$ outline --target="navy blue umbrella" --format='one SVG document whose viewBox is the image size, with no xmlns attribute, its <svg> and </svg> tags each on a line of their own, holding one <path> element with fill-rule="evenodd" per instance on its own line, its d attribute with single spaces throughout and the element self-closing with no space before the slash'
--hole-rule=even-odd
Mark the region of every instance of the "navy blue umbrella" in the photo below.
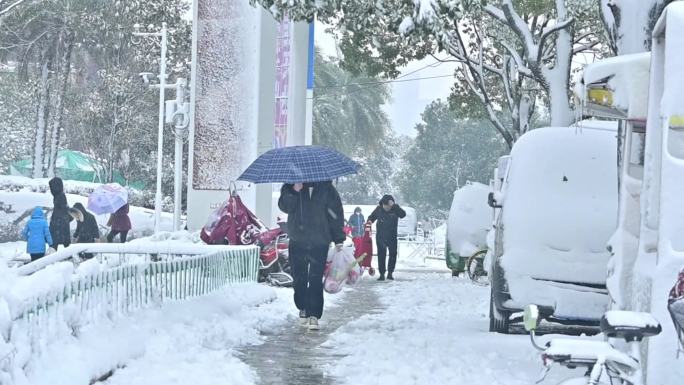
<svg viewBox="0 0 684 385">
<path fill-rule="evenodd" d="M 339 152 L 323 146 L 293 146 L 274 149 L 267 152 L 258 157 L 243 173 L 238 179 L 254 183 L 301 183 L 327 181 L 343 176 L 357 173 L 360 165 Z"/>
</svg>

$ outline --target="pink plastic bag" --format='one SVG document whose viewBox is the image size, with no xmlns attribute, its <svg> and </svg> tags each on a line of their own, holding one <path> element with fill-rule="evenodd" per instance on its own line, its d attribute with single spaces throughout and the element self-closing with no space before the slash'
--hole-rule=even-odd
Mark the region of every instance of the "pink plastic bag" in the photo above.
<svg viewBox="0 0 684 385">
<path fill-rule="evenodd" d="M 361 276 L 362 272 L 359 262 L 354 257 L 353 248 L 343 248 L 339 251 L 332 247 L 329 252 L 324 275 L 324 290 L 329 293 L 334 294 L 339 292 L 343 288 L 344 284 L 355 284 Z"/>
</svg>

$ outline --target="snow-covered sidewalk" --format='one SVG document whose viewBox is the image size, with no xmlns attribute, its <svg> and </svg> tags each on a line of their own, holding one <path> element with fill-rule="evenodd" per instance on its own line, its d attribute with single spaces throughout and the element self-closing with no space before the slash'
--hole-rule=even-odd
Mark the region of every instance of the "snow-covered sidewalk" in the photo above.
<svg viewBox="0 0 684 385">
<path fill-rule="evenodd" d="M 375 283 L 369 287 L 378 293 L 384 310 L 366 315 L 340 328 L 323 346 L 344 357 L 329 363 L 326 368 L 327 374 L 338 379 L 339 383 L 356 385 L 373 384 L 429 385 L 466 383 L 476 385 L 530 385 L 537 380 L 542 366 L 539 354 L 532 348 L 527 335 L 503 335 L 488 332 L 489 287 L 477 287 L 464 279 L 455 279 L 447 274 L 423 273 L 400 273 L 395 282 Z M 554 369 L 545 383 L 554 383 L 554 379 L 570 377 L 573 373 L 563 368 Z"/>
<path fill-rule="evenodd" d="M 247 385 L 255 382 L 255 372 L 237 357 L 235 349 L 246 344 L 259 344 L 262 340 L 261 333 L 277 328 L 292 314 L 290 290 L 279 290 L 256 284 L 243 284 L 206 296 L 186 301 L 166 304 L 160 308 L 144 310 L 134 315 L 113 322 L 105 321 L 93 327 L 84 328 L 78 336 L 67 334 L 40 357 L 32 357 L 25 369 L 26 377 L 17 381 L 16 385 L 88 385 L 93 378 L 103 375 L 113 368 L 119 367 L 104 383 L 114 385 L 194 384 L 198 385 L 229 384 Z"/>
</svg>

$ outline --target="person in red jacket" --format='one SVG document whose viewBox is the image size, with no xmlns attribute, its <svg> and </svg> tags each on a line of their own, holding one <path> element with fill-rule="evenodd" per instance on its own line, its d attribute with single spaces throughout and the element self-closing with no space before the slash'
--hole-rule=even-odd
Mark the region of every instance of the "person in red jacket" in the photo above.
<svg viewBox="0 0 684 385">
<path fill-rule="evenodd" d="M 128 233 L 132 227 L 130 219 L 128 214 L 129 212 L 129 205 L 127 204 L 120 208 L 114 213 L 110 216 L 108 224 L 111 226 L 111 230 L 107 236 L 108 243 L 111 243 L 116 236 L 119 235 L 121 243 L 126 243 Z"/>
</svg>

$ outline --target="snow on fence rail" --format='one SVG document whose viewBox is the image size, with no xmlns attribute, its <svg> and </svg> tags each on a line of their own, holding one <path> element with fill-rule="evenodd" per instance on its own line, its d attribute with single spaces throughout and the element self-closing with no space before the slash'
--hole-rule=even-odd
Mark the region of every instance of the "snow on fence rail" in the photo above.
<svg viewBox="0 0 684 385">
<path fill-rule="evenodd" d="M 210 253 L 221 250 L 242 250 L 241 246 L 225 246 L 194 244 L 190 244 L 167 242 L 136 242 L 134 243 L 112 244 L 108 243 L 74 244 L 66 248 L 61 249 L 54 253 L 22 266 L 17 269 L 18 275 L 27 275 L 32 274 L 45 267 L 54 263 L 71 259 L 76 259 L 82 253 L 87 253 L 94 254 L 102 262 L 112 256 L 117 256 L 124 260 L 137 256 L 155 256 L 160 259 L 163 256 L 177 257 L 198 255 Z"/>
<path fill-rule="evenodd" d="M 157 305 L 170 300 L 182 300 L 206 294 L 224 288 L 231 283 L 256 282 L 258 273 L 259 249 L 255 246 L 234 247 L 225 246 L 182 248 L 175 244 L 173 254 L 200 254 L 200 249 L 205 250 L 204 255 L 175 258 L 163 261 L 128 264 L 107 270 L 86 274 L 66 283 L 61 288 L 26 299 L 10 310 L 10 325 L 0 326 L 10 333 L 5 333 L 5 348 L 0 350 L 0 372 L 11 372 L 13 368 L 23 365 L 22 361 L 42 352 L 50 342 L 55 340 L 66 331 L 76 337 L 80 328 L 106 318 L 113 319 L 147 307 Z M 128 252 L 149 251 L 151 246 L 147 244 L 138 248 L 128 247 Z M 107 245 L 97 245 L 101 252 Z M 156 247 L 157 253 L 164 247 Z M 0 338 L 0 349 L 4 344 Z M 86 252 L 93 250 L 86 247 Z"/>
</svg>

